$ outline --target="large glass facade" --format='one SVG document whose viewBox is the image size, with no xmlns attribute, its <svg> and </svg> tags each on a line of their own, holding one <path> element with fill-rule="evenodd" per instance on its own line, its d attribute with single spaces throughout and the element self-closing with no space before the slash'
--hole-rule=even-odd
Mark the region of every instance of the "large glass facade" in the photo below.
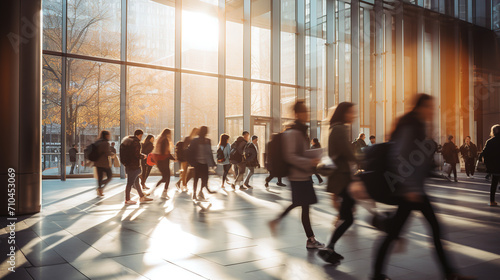
<svg viewBox="0 0 500 280">
<path fill-rule="evenodd" d="M 455 135 L 458 142 L 470 134 L 474 142 L 481 143 L 487 136 L 487 128 L 498 119 L 500 108 L 498 93 L 499 70 L 494 31 L 499 31 L 500 1 L 404 1 L 282 0 L 278 2 L 254 0 L 219 1 L 215 0 L 88 0 L 43 0 L 43 76 L 42 125 L 43 176 L 60 176 L 69 170 L 68 149 L 75 143 L 79 152 L 78 173 L 91 173 L 83 158 L 83 150 L 103 128 L 111 131 L 113 142 L 118 145 L 123 137 L 140 128 L 148 134 L 158 135 L 164 127 L 174 129 L 174 138 L 177 142 L 194 128 L 207 124 L 214 146 L 220 133 L 229 133 L 233 140 L 246 129 L 263 141 L 294 117 L 291 106 L 298 99 L 304 99 L 311 108 L 310 136 L 325 139 L 329 125 L 323 125 L 331 107 L 343 101 L 357 102 L 358 118 L 351 130 L 354 138 L 360 131 L 376 136 L 378 142 L 386 140 L 397 117 L 411 109 L 411 99 L 418 92 L 425 92 L 435 96 L 439 107 L 434 123 L 434 137 L 439 143 L 449 134 Z M 439 18 L 433 17 L 426 9 L 442 14 Z"/>
</svg>

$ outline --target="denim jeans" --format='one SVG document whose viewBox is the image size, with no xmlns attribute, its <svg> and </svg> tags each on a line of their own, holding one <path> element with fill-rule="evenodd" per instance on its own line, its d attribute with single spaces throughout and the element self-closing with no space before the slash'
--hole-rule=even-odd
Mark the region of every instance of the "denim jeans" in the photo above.
<svg viewBox="0 0 500 280">
<path fill-rule="evenodd" d="M 130 200 L 130 192 L 133 185 L 136 189 L 138 193 L 141 198 L 144 196 L 142 192 L 142 190 L 139 183 L 139 179 L 138 177 L 141 173 L 141 168 L 133 168 L 133 169 L 126 167 L 127 180 L 126 191 L 125 196 L 126 194 L 126 201 Z"/>
</svg>

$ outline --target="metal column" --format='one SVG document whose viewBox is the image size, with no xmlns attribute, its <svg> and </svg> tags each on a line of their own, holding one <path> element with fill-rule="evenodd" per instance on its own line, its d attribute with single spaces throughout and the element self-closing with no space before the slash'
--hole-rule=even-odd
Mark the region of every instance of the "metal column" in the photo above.
<svg viewBox="0 0 500 280">
<path fill-rule="evenodd" d="M 271 83 L 272 81 L 271 90 L 271 115 L 272 119 L 271 132 L 279 132 L 281 128 L 280 113 L 280 102 L 281 98 L 280 91 L 280 68 L 281 58 L 280 54 L 281 28 L 281 1 L 279 0 L 272 1 L 271 14 L 272 19 L 271 20 Z"/>
<path fill-rule="evenodd" d="M 384 114 L 385 116 L 384 107 L 384 67 L 383 63 L 384 45 L 384 16 L 382 4 L 382 0 L 376 0 L 374 9 L 375 11 L 375 81 L 375 110 L 376 114 L 375 124 L 376 132 L 375 134 L 377 141 L 385 141 L 385 127 Z"/>
<path fill-rule="evenodd" d="M 297 74 L 296 80 L 298 88 L 297 93 L 297 99 L 305 99 L 305 4 L 304 0 L 296 0 L 296 11 L 297 27 L 296 50 L 296 68 Z"/>
<path fill-rule="evenodd" d="M 244 0 L 244 8 L 243 6 L 244 13 L 243 48 L 243 79 L 244 77 L 243 86 L 243 129 L 249 131 L 250 131 L 251 97 L 251 32 L 251 0 Z"/>
<path fill-rule="evenodd" d="M 351 101 L 355 104 L 360 104 L 360 37 L 360 7 L 359 0 L 352 0 L 351 3 Z M 361 131 L 359 118 L 355 118 L 352 124 L 352 139 L 356 139 L 358 135 Z"/>
<path fill-rule="evenodd" d="M 181 140 L 181 114 L 182 116 L 181 100 L 182 96 L 181 91 L 182 87 L 181 80 L 181 74 L 180 70 L 182 66 L 181 56 L 182 48 L 182 44 L 181 40 L 182 36 L 182 0 L 176 0 L 175 3 L 175 68 L 174 95 L 174 104 L 175 102 L 174 111 L 174 142 L 176 143 Z"/>
<path fill-rule="evenodd" d="M 426 84 L 424 71 L 425 59 L 425 50 L 424 46 L 425 40 L 425 24 L 424 19 L 422 14 L 418 14 L 417 25 L 417 68 L 417 92 L 422 93 L 425 91 L 425 82 Z"/>
<path fill-rule="evenodd" d="M 226 80 L 225 76 L 226 74 L 225 56 L 226 50 L 226 29 L 225 6 L 225 0 L 219 0 L 218 21 L 219 19 L 219 36 L 218 59 L 218 118 L 218 136 L 225 132 L 225 102 Z"/>
<path fill-rule="evenodd" d="M 363 11 L 363 66 L 363 100 L 360 99 L 360 104 L 363 104 L 363 116 L 362 125 L 371 125 L 370 114 L 370 107 L 371 103 L 370 92 L 371 87 L 370 80 L 370 69 L 371 65 L 370 62 L 371 58 L 370 45 L 370 12 L 366 7 Z M 374 130 L 369 133 L 373 134 Z"/>
<path fill-rule="evenodd" d="M 60 159 L 61 157 L 60 166 L 61 166 L 60 171 L 61 181 L 66 181 L 66 149 L 67 145 L 66 140 L 66 118 L 67 98 L 67 94 L 66 96 L 68 86 L 67 73 L 67 59 L 64 54 L 61 59 L 61 131 L 61 146 Z M 62 1 L 62 53 L 65 54 L 67 53 L 67 1 Z"/>
<path fill-rule="evenodd" d="M 380 140 L 386 141 L 392 127 L 392 123 L 396 118 L 394 111 L 394 94 L 393 90 L 394 76 L 395 75 L 393 67 L 393 48 L 392 41 L 393 43 L 392 28 L 393 25 L 392 20 L 393 18 L 391 13 L 387 12 L 385 15 L 385 48 L 384 52 L 385 66 L 385 80 L 384 103 L 384 131 L 383 129 L 384 137 Z"/>
<path fill-rule="evenodd" d="M 395 97 L 396 109 L 395 116 L 401 116 L 404 112 L 404 104 L 405 100 L 404 91 L 404 27 L 403 4 L 399 3 L 395 10 L 395 36 L 394 40 L 396 41 L 396 80 L 396 93 Z"/>
<path fill-rule="evenodd" d="M 310 33 L 309 37 L 310 55 L 310 65 L 309 69 L 310 73 L 310 125 L 310 138 L 317 138 L 317 90 L 318 86 L 317 79 L 317 69 L 318 65 L 317 58 L 317 52 L 318 20 L 318 0 L 310 0 Z"/>
<path fill-rule="evenodd" d="M 326 91 L 327 107 L 329 108 L 335 106 L 335 57 L 336 51 L 335 30 L 335 6 L 336 0 L 327 0 L 327 9 L 326 13 L 327 21 L 326 34 L 327 38 L 326 45 Z"/>
<path fill-rule="evenodd" d="M 339 19 L 338 24 L 338 66 L 339 86 L 338 84 L 339 92 L 338 90 L 339 98 L 339 103 L 346 101 L 345 78 L 345 66 L 346 62 L 345 57 L 345 44 L 346 40 L 345 31 L 345 3 L 339 0 L 338 5 L 338 15 Z"/>
<path fill-rule="evenodd" d="M 125 64 L 121 64 L 120 67 L 120 142 L 128 135 L 128 128 L 127 87 L 127 67 Z M 128 0 L 121 0 L 121 35 L 120 56 L 120 60 L 123 62 L 127 61 L 127 24 Z M 120 178 L 125 179 L 125 169 L 122 163 L 120 167 Z"/>
</svg>

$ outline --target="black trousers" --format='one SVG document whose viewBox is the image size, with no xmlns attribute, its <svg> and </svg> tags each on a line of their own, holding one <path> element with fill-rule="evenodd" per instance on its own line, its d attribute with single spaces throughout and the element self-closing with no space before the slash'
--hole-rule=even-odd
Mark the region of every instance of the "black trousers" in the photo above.
<svg viewBox="0 0 500 280">
<path fill-rule="evenodd" d="M 465 169 L 467 176 L 472 175 L 473 177 L 475 170 L 475 158 L 464 158 L 465 165 Z"/>
<path fill-rule="evenodd" d="M 112 171 L 110 167 L 106 168 L 107 167 L 97 167 L 98 184 L 98 188 L 102 189 L 111 181 L 112 177 Z M 103 179 L 103 175 L 106 174 L 106 179 Z"/>
<path fill-rule="evenodd" d="M 193 189 L 193 197 L 197 197 L 197 188 L 198 180 L 201 179 L 201 185 L 200 192 L 204 187 L 208 187 L 208 166 L 207 164 L 203 164 L 197 163 L 194 167 L 195 171 Z"/>
<path fill-rule="evenodd" d="M 331 249 L 334 249 L 335 244 L 354 222 L 353 212 L 353 208 L 355 204 L 355 200 L 351 197 L 346 188 L 338 195 L 342 198 L 342 201 L 339 212 L 340 218 L 343 221 L 341 225 L 337 227 L 333 233 L 330 241 L 327 247 Z"/>
<path fill-rule="evenodd" d="M 451 175 L 452 172 L 454 174 L 454 178 L 457 179 L 457 174 L 456 165 L 458 164 L 454 163 L 450 163 L 451 167 L 449 174 L 448 172 L 448 177 L 452 176 Z"/>
<path fill-rule="evenodd" d="M 265 180 L 268 184 L 273 178 L 277 178 L 278 182 L 278 183 L 282 183 L 282 177 L 279 177 L 274 174 L 273 174 L 272 170 L 269 175 Z"/>
<path fill-rule="evenodd" d="M 310 209 L 309 210 L 309 205 L 302 205 L 301 221 L 306 234 L 307 238 L 314 237 L 314 234 L 312 229 L 309 215 Z M 280 220 L 286 216 L 291 210 L 301 205 L 293 204 L 292 204 L 287 208 L 286 208 L 284 212 L 277 218 L 280 219 Z"/>
<path fill-rule="evenodd" d="M 441 241 L 441 234 L 439 225 L 433 209 L 427 196 L 424 196 L 423 201 L 419 203 L 413 203 L 405 201 L 400 204 L 395 215 L 390 222 L 387 235 L 379 247 L 377 252 L 374 270 L 376 277 L 382 275 L 387 254 L 390 246 L 398 237 L 406 221 L 413 210 L 421 211 L 423 215 L 431 227 L 434 244 L 443 272 L 447 275 L 454 272 L 448 260 L 443 248 Z"/>
<path fill-rule="evenodd" d="M 148 165 L 146 160 L 141 160 L 142 169 L 141 178 L 141 184 L 145 184 L 146 181 L 150 174 L 152 168 L 153 167 Z"/>
<path fill-rule="evenodd" d="M 498 182 L 499 184 L 500 176 L 496 175 L 491 175 L 491 179 L 490 196 L 490 202 L 495 202 L 495 196 L 497 188 Z"/>
<path fill-rule="evenodd" d="M 76 161 L 71 161 L 71 167 L 69 175 L 70 174 L 74 174 L 74 170 L 76 163 Z"/>
<path fill-rule="evenodd" d="M 226 164 L 224 165 L 223 166 L 223 171 L 224 169 L 222 179 L 222 183 L 223 185 L 226 180 L 229 172 L 229 171 L 231 168 L 231 164 Z"/>
<path fill-rule="evenodd" d="M 168 190 L 169 185 L 170 181 L 171 174 L 170 167 L 170 160 L 163 160 L 157 162 L 157 166 L 162 176 L 161 180 L 157 182 L 155 188 L 159 186 L 161 183 L 165 183 L 164 191 Z M 143 173 L 144 175 L 144 171 L 143 169 Z M 148 174 L 149 176 L 149 171 Z"/>
</svg>

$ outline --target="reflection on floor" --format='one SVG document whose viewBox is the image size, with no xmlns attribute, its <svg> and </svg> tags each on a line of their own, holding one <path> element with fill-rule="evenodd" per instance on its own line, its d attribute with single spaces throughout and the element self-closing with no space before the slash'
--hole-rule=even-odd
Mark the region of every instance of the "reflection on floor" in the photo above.
<svg viewBox="0 0 500 280">
<path fill-rule="evenodd" d="M 164 187 L 156 189 L 153 203 L 124 206 L 124 179 L 114 179 L 106 189 L 104 199 L 95 196 L 95 181 L 90 179 L 48 180 L 43 181 L 43 212 L 19 220 L 16 230 L 17 253 L 15 273 L 8 273 L 5 218 L 2 218 L 0 268 L 0 279 L 211 279 L 367 279 L 371 272 L 373 247 L 381 233 L 370 226 L 370 216 L 361 206 L 356 208 L 356 223 L 338 243 L 337 249 L 346 259 L 338 266 L 326 265 L 314 252 L 305 249 L 306 239 L 300 222 L 299 209 L 293 210 L 281 225 L 278 238 L 271 237 L 267 222 L 290 203 L 290 190 L 286 187 L 280 189 L 274 185 L 273 192 L 267 192 L 263 186 L 264 175 L 256 175 L 253 179 L 254 189 L 245 191 L 220 191 L 209 198 L 214 202 L 208 212 L 194 206 L 187 193 L 178 193 L 172 182 L 169 192 L 170 200 L 159 198 Z M 459 183 L 430 179 L 428 189 L 443 227 L 445 243 L 456 265 L 462 273 L 476 276 L 480 279 L 499 279 L 500 265 L 500 207 L 486 207 L 489 186 L 482 175 L 472 179 L 461 178 Z M 441 279 L 426 225 L 419 214 L 414 214 L 405 231 L 407 245 L 404 251 L 392 254 L 387 273 L 394 279 Z M 324 242 L 329 238 L 336 213 L 332 208 L 324 186 L 316 186 L 320 202 L 312 208 L 313 228 L 318 239 Z M 220 184 L 220 179 L 211 176 L 210 185 L 215 190 Z M 147 186 L 153 186 L 159 178 L 151 177 Z"/>
</svg>

